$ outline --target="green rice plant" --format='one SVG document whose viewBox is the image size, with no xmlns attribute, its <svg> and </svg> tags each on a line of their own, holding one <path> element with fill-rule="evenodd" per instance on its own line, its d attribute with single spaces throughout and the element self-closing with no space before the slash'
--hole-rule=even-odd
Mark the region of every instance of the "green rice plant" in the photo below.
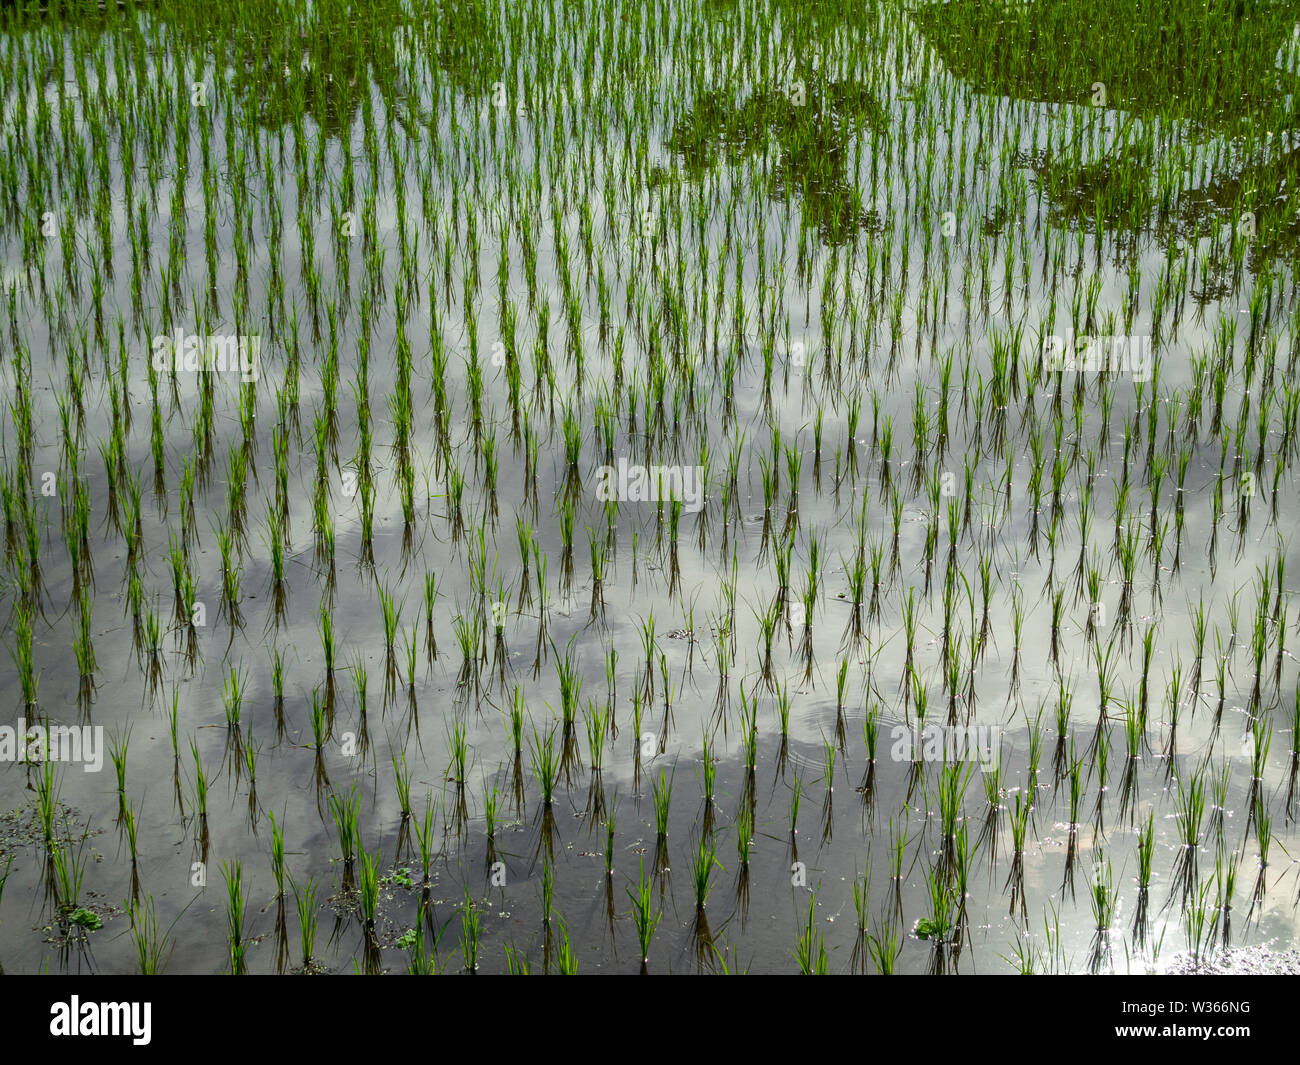
<svg viewBox="0 0 1300 1065">
<path fill-rule="evenodd" d="M 499 789 L 494 783 L 490 791 L 485 790 L 484 799 L 484 810 L 486 826 L 485 831 L 489 846 L 495 842 L 497 815 L 500 799 Z"/>
<path fill-rule="evenodd" d="M 109 746 L 109 756 L 114 768 L 119 806 L 119 818 L 125 810 L 126 802 L 126 766 L 131 734 L 131 729 L 129 725 L 124 732 L 110 739 Z"/>
<path fill-rule="evenodd" d="M 335 670 L 336 654 L 336 643 L 332 612 L 327 605 L 322 604 L 319 613 L 319 636 L 325 663 L 325 670 L 327 678 L 332 677 Z"/>
<path fill-rule="evenodd" d="M 1256 840 L 1259 851 L 1259 864 L 1261 879 L 1268 866 L 1268 861 L 1272 838 L 1272 822 L 1267 810 L 1267 806 L 1262 798 L 1257 798 L 1254 815 L 1254 821 L 1256 833 Z"/>
<path fill-rule="evenodd" d="M 889 830 L 891 853 L 891 872 L 893 880 L 901 885 L 902 877 L 902 868 L 905 849 L 909 839 L 909 829 L 905 819 L 902 824 L 901 829 L 896 829 L 895 821 L 891 818 Z"/>
<path fill-rule="evenodd" d="M 1105 933 L 1110 928 L 1115 910 L 1116 900 L 1113 888 L 1111 862 L 1098 853 L 1095 862 L 1089 896 L 1096 929 L 1099 933 Z"/>
<path fill-rule="evenodd" d="M 346 866 L 351 866 L 356 857 L 359 840 L 359 816 L 361 796 L 355 783 L 346 798 L 335 791 L 330 793 L 328 803 L 335 826 L 341 854 Z"/>
<path fill-rule="evenodd" d="M 402 604 L 397 602 L 392 592 L 380 586 L 378 590 L 381 610 L 381 620 L 383 629 L 386 652 L 390 661 L 395 661 L 396 641 L 396 635 L 401 616 Z"/>
<path fill-rule="evenodd" d="M 716 858 L 716 847 L 711 837 L 706 841 L 702 836 L 698 841 L 692 857 L 691 879 L 695 897 L 697 913 L 703 911 L 710 891 L 710 879 L 714 867 L 723 868 Z"/>
<path fill-rule="evenodd" d="M 350 667 L 357 704 L 358 713 L 362 722 L 366 722 L 368 709 L 368 673 L 361 655 L 357 654 L 350 663 Z"/>
<path fill-rule="evenodd" d="M 603 750 L 608 727 L 610 714 L 596 705 L 589 699 L 585 720 L 592 774 L 601 772 L 603 760 Z"/>
<path fill-rule="evenodd" d="M 1201 826 L 1205 809 L 1205 791 L 1204 780 L 1200 774 L 1194 774 L 1189 784 L 1185 786 L 1183 780 L 1179 778 L 1178 783 L 1177 806 L 1180 838 L 1184 846 L 1193 851 L 1199 845 L 1201 837 Z"/>
<path fill-rule="evenodd" d="M 852 894 L 855 914 L 857 919 L 857 934 L 860 940 L 867 934 L 868 922 L 869 888 L 868 876 L 864 875 L 855 878 L 852 887 Z"/>
<path fill-rule="evenodd" d="M 1146 891 L 1150 885 L 1155 843 L 1154 824 L 1154 810 L 1149 814 L 1147 824 L 1139 831 L 1138 848 L 1138 880 L 1139 890 Z"/>
<path fill-rule="evenodd" d="M 227 893 L 227 927 L 229 954 L 232 975 L 244 975 L 246 971 L 246 957 L 248 946 L 244 936 L 246 898 L 242 884 L 242 866 L 237 858 L 233 863 L 224 862 L 222 867 Z"/>
<path fill-rule="evenodd" d="M 96 670 L 96 661 L 91 637 L 92 631 L 92 620 L 91 616 L 92 606 L 91 599 L 84 595 L 80 597 L 77 634 L 74 640 L 74 655 L 78 665 L 80 678 L 91 678 Z"/>
<path fill-rule="evenodd" d="M 195 807 L 201 820 L 205 822 L 207 815 L 207 780 L 197 746 L 192 740 L 190 746 L 194 765 L 195 777 Z"/>
<path fill-rule="evenodd" d="M 309 970 L 314 961 L 314 946 L 318 920 L 317 909 L 317 884 L 309 876 L 301 892 L 296 885 L 291 883 L 294 889 L 300 932 L 300 939 L 302 951 L 302 967 Z"/>
<path fill-rule="evenodd" d="M 415 828 L 425 889 L 427 890 L 430 882 L 430 869 L 432 865 L 435 821 L 434 813 L 433 796 L 431 792 L 426 797 L 426 802 L 423 816 L 415 823 Z"/>
<path fill-rule="evenodd" d="M 955 839 L 958 819 L 961 813 L 965 792 L 969 784 L 970 777 L 974 770 L 972 765 L 958 763 L 943 767 L 939 789 L 939 796 L 942 830 L 944 839 L 948 841 Z"/>
<path fill-rule="evenodd" d="M 534 728 L 531 754 L 532 772 L 536 783 L 541 793 L 544 809 L 549 809 L 553 806 L 554 792 L 560 774 L 559 754 L 555 748 L 555 737 L 553 727 L 543 739 Z"/>
<path fill-rule="evenodd" d="M 458 786 L 464 786 L 468 778 L 468 742 L 465 722 L 458 721 L 453 724 L 449 739 L 451 750 L 451 760 L 448 771 L 451 777 Z"/>
<path fill-rule="evenodd" d="M 879 936 L 869 933 L 866 939 L 868 953 L 872 959 L 878 973 L 882 975 L 893 975 L 895 965 L 902 948 L 901 939 L 897 928 L 891 925 L 884 929 Z"/>
<path fill-rule="evenodd" d="M 227 726 L 230 730 L 237 730 L 240 725 L 241 715 L 246 683 L 238 671 L 233 667 L 223 682 L 222 696 L 223 708 Z"/>
<path fill-rule="evenodd" d="M 45 758 L 40 764 L 36 779 L 36 799 L 37 819 L 41 827 L 42 838 L 48 851 L 55 849 L 55 823 L 59 804 L 58 799 L 60 784 L 54 760 Z"/>
<path fill-rule="evenodd" d="M 571 945 L 565 922 L 560 917 L 557 930 L 559 941 L 557 952 L 557 965 L 560 975 L 576 975 L 578 971 L 577 960 Z"/>
<path fill-rule="evenodd" d="M 285 854 L 283 828 L 277 821 L 273 810 L 269 810 L 268 814 L 272 833 L 272 869 L 277 889 L 275 898 L 280 899 L 284 896 Z"/>
<path fill-rule="evenodd" d="M 139 975 L 156 975 L 160 973 L 173 949 L 170 930 L 160 934 L 153 897 L 147 895 L 142 904 L 134 899 L 124 900 L 124 907 L 131 921 L 131 935 L 135 950 Z"/>
<path fill-rule="evenodd" d="M 466 972 L 472 974 L 477 971 L 479 962 L 479 946 L 481 918 L 476 905 L 470 895 L 468 887 L 466 887 L 463 905 L 461 911 L 461 952 Z"/>
<path fill-rule="evenodd" d="M 946 943 L 953 930 L 955 902 L 952 886 L 938 869 L 931 869 L 927 876 L 927 885 L 930 904 L 929 915 L 919 920 L 916 929 L 918 937 L 933 941 L 937 949 Z"/>
<path fill-rule="evenodd" d="M 1083 759 L 1077 756 L 1073 738 L 1071 738 L 1069 764 L 1069 787 L 1070 825 L 1078 827 L 1079 819 L 1079 810 L 1084 787 L 1083 768 Z"/>
<path fill-rule="evenodd" d="M 373 856 L 363 848 L 359 848 L 359 866 L 358 889 L 360 908 L 364 926 L 369 934 L 373 934 L 378 909 L 381 857 L 377 850 Z"/>
<path fill-rule="evenodd" d="M 703 792 L 703 799 L 706 809 L 711 809 L 714 804 L 717 769 L 717 765 L 710 740 L 706 735 L 702 740 L 702 752 L 700 773 Z"/>
<path fill-rule="evenodd" d="M 1026 790 L 1031 797 L 1038 785 L 1038 765 L 1042 750 L 1042 737 L 1041 722 L 1044 706 L 1040 704 L 1037 714 L 1033 722 L 1026 721 L 1029 728 L 1028 737 L 1028 751 L 1026 777 L 1027 781 Z"/>
<path fill-rule="evenodd" d="M 1220 911 L 1213 903 L 1209 894 L 1213 882 L 1208 879 L 1194 891 L 1185 906 L 1185 934 L 1188 950 L 1194 966 L 1199 967 L 1207 950 L 1212 946 L 1220 917 Z"/>
<path fill-rule="evenodd" d="M 1032 808 L 1032 802 L 1022 800 L 1021 794 L 1017 792 L 1014 797 L 1012 812 L 1010 822 L 1013 844 L 1013 854 L 1018 857 L 1023 854 L 1029 815 Z"/>
<path fill-rule="evenodd" d="M 868 764 L 873 766 L 876 760 L 879 730 L 879 706 L 873 703 L 868 710 L 863 722 L 863 732 L 864 744 L 866 748 Z"/>
<path fill-rule="evenodd" d="M 65 917 L 73 914 L 80 908 L 81 892 L 86 869 L 85 840 L 83 836 L 75 850 L 70 832 L 62 843 L 50 848 L 49 855 L 54 874 L 53 886 L 55 898 L 61 911 Z"/>
<path fill-rule="evenodd" d="M 426 648 L 427 658 L 431 661 L 437 658 L 437 645 L 435 629 L 433 624 L 435 603 L 438 595 L 437 578 L 431 571 L 424 574 L 423 597 L 425 610 Z"/>
<path fill-rule="evenodd" d="M 789 696 L 784 682 L 777 682 L 776 691 L 777 707 L 781 725 L 781 733 L 783 741 L 788 740 L 789 723 L 791 707 Z"/>
<path fill-rule="evenodd" d="M 642 858 L 636 890 L 628 888 L 627 893 L 633 905 L 632 917 L 636 929 L 643 967 L 647 964 L 649 947 L 662 916 L 662 911 L 657 909 L 654 904 L 652 883 L 645 873 L 644 860 Z"/>
<path fill-rule="evenodd" d="M 659 839 L 666 839 L 669 820 L 669 809 L 675 773 L 670 777 L 662 767 L 658 779 L 655 783 L 652 796 L 654 805 L 656 832 Z"/>
<path fill-rule="evenodd" d="M 436 956 L 430 952 L 425 930 L 426 925 L 424 919 L 417 919 L 414 928 L 405 934 L 398 941 L 398 946 L 407 946 L 412 950 L 411 960 L 408 971 L 413 975 L 435 975 L 437 971 Z M 436 953 L 437 937 L 432 945 Z"/>
<path fill-rule="evenodd" d="M 1262 716 L 1258 716 L 1252 719 L 1251 728 L 1251 756 L 1252 778 L 1253 782 L 1262 782 L 1273 731 L 1271 722 Z"/>
<path fill-rule="evenodd" d="M 410 818 L 411 814 L 410 797 L 410 772 L 406 763 L 405 751 L 399 755 L 395 753 L 392 756 L 395 789 L 397 794 L 401 816 L 404 821 Z"/>
<path fill-rule="evenodd" d="M 313 689 L 311 695 L 311 720 L 313 736 L 313 745 L 318 754 L 323 751 L 329 733 L 326 704 L 322 701 L 318 687 Z"/>
<path fill-rule="evenodd" d="M 807 921 L 800 933 L 794 953 L 795 958 L 801 975 L 824 975 L 829 973 L 829 964 L 825 949 L 824 933 L 815 927 L 815 914 L 816 896 L 813 892 L 810 897 Z"/>
</svg>

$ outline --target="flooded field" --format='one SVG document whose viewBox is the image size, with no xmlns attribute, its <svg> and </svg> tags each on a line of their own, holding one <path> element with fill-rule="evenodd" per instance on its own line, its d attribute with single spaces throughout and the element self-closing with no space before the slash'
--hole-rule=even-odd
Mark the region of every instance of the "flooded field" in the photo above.
<svg viewBox="0 0 1300 1065">
<path fill-rule="evenodd" d="M 1270 0 L 950 2 L 739 0 L 236 0 L 230 3 L 0 3 L 0 484 L 5 558 L 0 573 L 0 967 L 19 973 L 1010 973 L 1227 971 L 1296 946 L 1300 609 L 1293 598 L 1300 380 L 1300 10 Z"/>
</svg>

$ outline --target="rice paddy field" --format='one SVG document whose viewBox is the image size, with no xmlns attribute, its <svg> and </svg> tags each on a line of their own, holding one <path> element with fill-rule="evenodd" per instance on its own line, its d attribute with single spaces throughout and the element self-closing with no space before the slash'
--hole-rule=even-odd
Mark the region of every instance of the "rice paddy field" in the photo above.
<svg viewBox="0 0 1300 1065">
<path fill-rule="evenodd" d="M 1274 957 L 1296 944 L 1300 605 L 1296 604 L 1300 301 L 1300 7 L 1281 0 L 789 0 L 155 0 L 0 3 L 0 490 L 4 538 L 0 589 L 0 966 L 17 973 L 1159 973 L 1224 967 L 1239 949 Z"/>
</svg>

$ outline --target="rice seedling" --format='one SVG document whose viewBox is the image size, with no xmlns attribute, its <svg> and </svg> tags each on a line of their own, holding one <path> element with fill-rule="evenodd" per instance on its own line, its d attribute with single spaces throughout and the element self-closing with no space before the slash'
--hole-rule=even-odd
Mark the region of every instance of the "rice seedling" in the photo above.
<svg viewBox="0 0 1300 1065">
<path fill-rule="evenodd" d="M 346 797 L 332 792 L 329 797 L 329 807 L 335 826 L 341 856 L 346 866 L 350 867 L 356 857 L 359 841 L 359 817 L 361 796 L 355 784 Z"/>
<path fill-rule="evenodd" d="M 381 856 L 377 851 L 373 856 L 363 848 L 359 849 L 359 867 L 358 888 L 360 909 L 363 923 L 368 935 L 373 935 L 378 908 Z"/>
<path fill-rule="evenodd" d="M 710 891 L 710 880 L 714 866 L 722 868 L 716 857 L 716 848 L 711 838 L 706 840 L 702 837 L 698 840 L 692 859 L 691 877 L 697 913 L 702 913 Z"/>
<path fill-rule="evenodd" d="M 560 773 L 559 753 L 555 749 L 554 729 L 550 730 L 543 739 L 534 728 L 530 755 L 534 779 L 541 794 L 544 809 L 548 809 L 552 806 L 556 787 Z"/>
<path fill-rule="evenodd" d="M 139 975 L 155 975 L 160 974 L 174 948 L 169 929 L 160 934 L 153 896 L 147 896 L 142 904 L 135 900 L 125 900 L 124 906 L 131 921 L 131 937 L 136 951 L 137 967 Z"/>
<path fill-rule="evenodd" d="M 560 975 L 573 975 L 577 974 L 578 969 L 576 956 L 572 948 L 569 937 L 567 927 L 561 917 L 558 923 L 558 929 L 559 945 L 557 949 L 557 966 Z"/>
<path fill-rule="evenodd" d="M 85 837 L 81 839 L 75 849 L 70 829 L 63 841 L 57 843 L 49 849 L 49 856 L 54 875 L 53 882 L 54 896 L 63 917 L 78 923 L 76 916 L 81 907 L 82 888 L 85 876 L 88 857 L 85 853 Z"/>
<path fill-rule="evenodd" d="M 481 930 L 481 917 L 477 907 L 470 895 L 467 886 L 461 911 L 461 951 L 465 972 L 472 974 L 478 970 L 479 962 L 479 941 Z"/>
<path fill-rule="evenodd" d="M 451 761 L 447 771 L 450 778 L 460 787 L 464 786 L 468 778 L 468 760 L 469 748 L 465 722 L 458 721 L 453 723 L 449 739 L 451 751 Z"/>
<path fill-rule="evenodd" d="M 829 973 L 829 964 L 825 949 L 825 936 L 815 925 L 815 915 L 816 897 L 814 892 L 810 897 L 807 921 L 801 932 L 795 949 L 793 953 L 801 975 L 824 975 Z"/>
<path fill-rule="evenodd" d="M 227 893 L 227 934 L 230 970 L 232 975 L 243 975 L 247 972 L 246 959 L 248 945 L 244 937 L 246 897 L 243 890 L 241 863 L 237 860 L 232 863 L 223 861 L 222 871 Z"/>
<path fill-rule="evenodd" d="M 880 936 L 870 932 L 866 938 L 868 952 L 878 973 L 882 975 L 891 975 L 902 949 L 902 944 L 897 928 L 891 925 L 882 930 Z"/>
<path fill-rule="evenodd" d="M 309 970 L 314 963 L 315 938 L 318 921 L 317 910 L 317 884 L 309 876 L 301 891 L 293 884 L 299 923 L 303 970 Z"/>
<path fill-rule="evenodd" d="M 637 934 L 643 971 L 649 960 L 649 947 L 662 916 L 662 911 L 656 909 L 654 904 L 651 881 L 645 876 L 644 863 L 642 859 L 639 876 L 635 889 L 628 887 L 627 892 L 633 906 L 632 915 Z"/>
</svg>

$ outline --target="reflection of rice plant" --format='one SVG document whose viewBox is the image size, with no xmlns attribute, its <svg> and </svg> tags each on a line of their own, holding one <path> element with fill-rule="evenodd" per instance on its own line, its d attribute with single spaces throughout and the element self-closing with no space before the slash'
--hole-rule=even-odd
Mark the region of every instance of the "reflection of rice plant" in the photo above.
<svg viewBox="0 0 1300 1065">
<path fill-rule="evenodd" d="M 542 897 L 542 920 L 544 925 L 549 925 L 552 918 L 555 881 L 555 872 L 553 864 L 546 860 L 543 865 L 541 881 Z"/>
<path fill-rule="evenodd" d="M 207 780 L 197 746 L 192 740 L 190 745 L 195 775 L 195 803 L 200 819 L 206 820 L 207 814 Z"/>
</svg>

